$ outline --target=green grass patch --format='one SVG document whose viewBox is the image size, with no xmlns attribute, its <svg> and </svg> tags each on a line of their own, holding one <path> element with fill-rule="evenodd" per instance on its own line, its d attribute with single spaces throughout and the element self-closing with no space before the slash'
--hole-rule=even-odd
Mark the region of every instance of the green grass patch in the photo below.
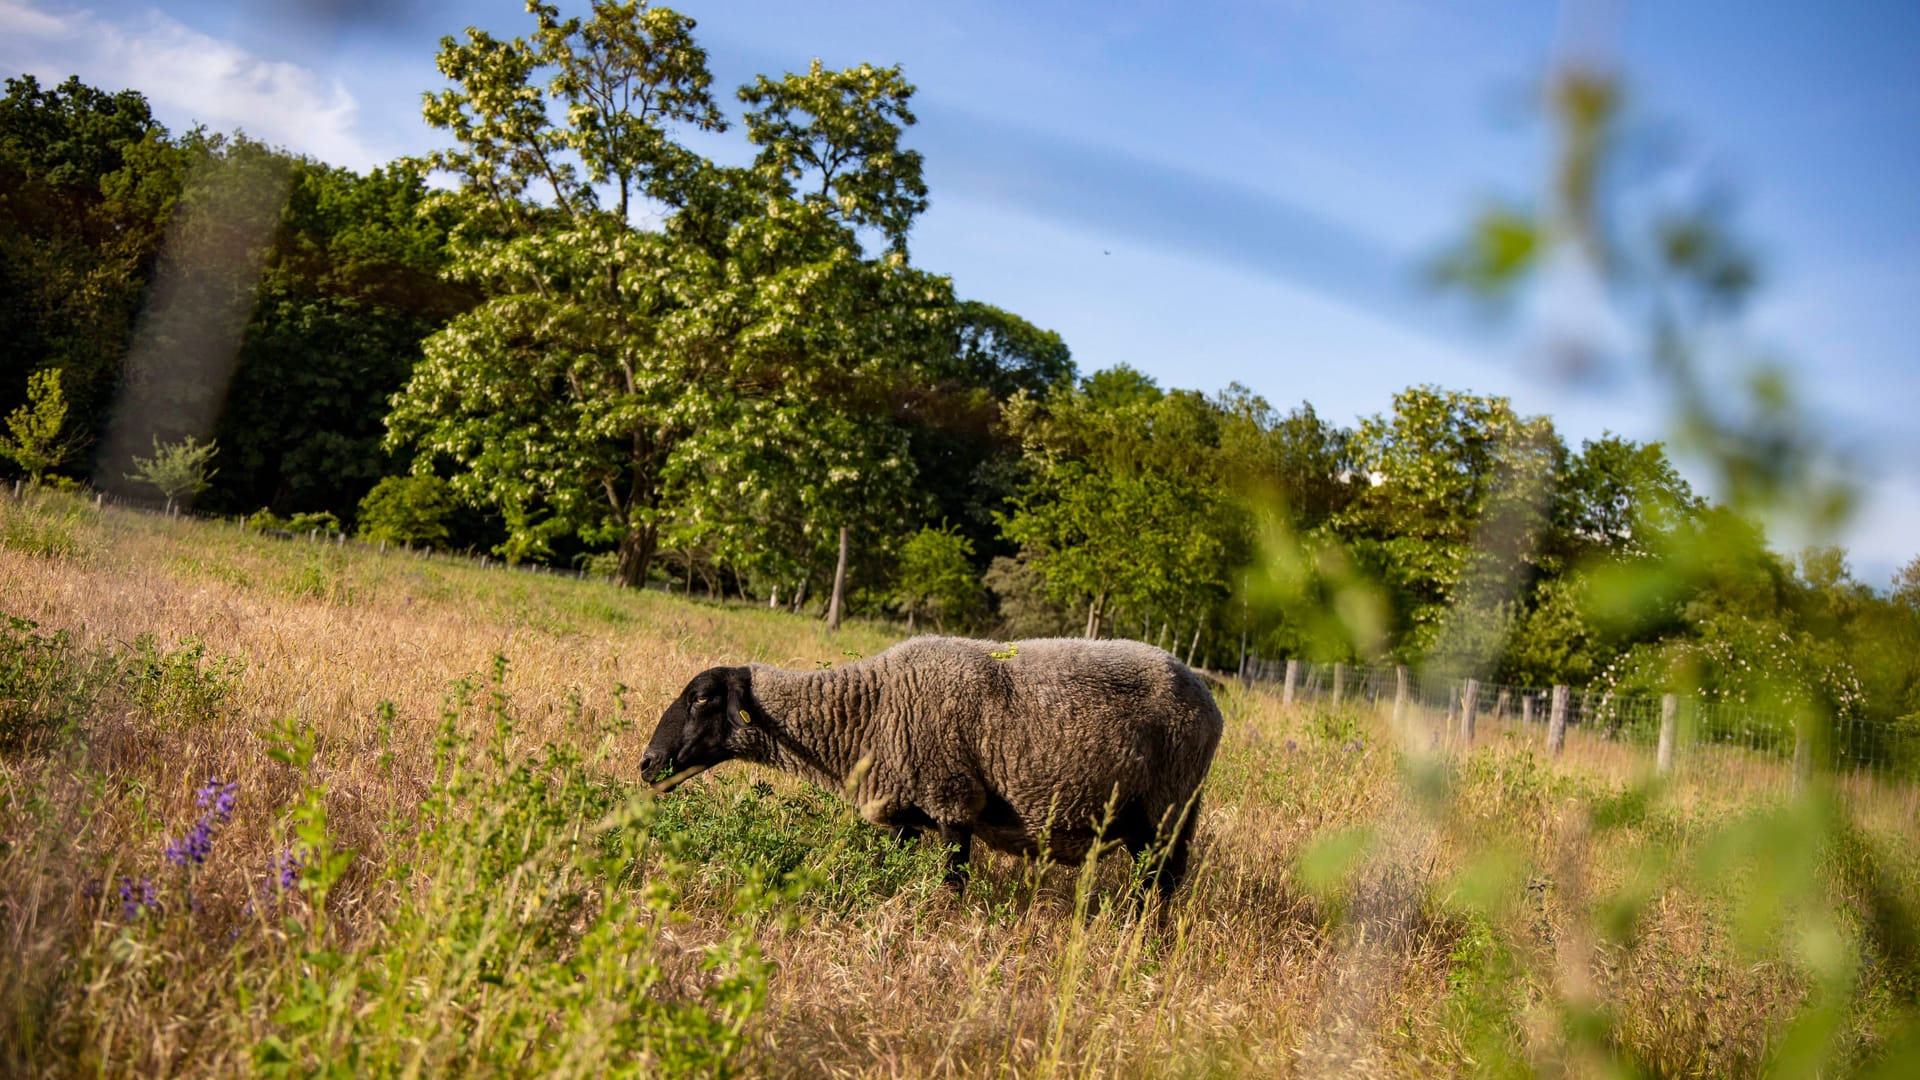
<svg viewBox="0 0 1920 1080">
<path fill-rule="evenodd" d="M 0 547 L 43 558 L 70 560 L 81 560 L 89 553 L 83 538 L 92 525 L 92 515 L 77 498 L 60 493 L 34 492 L 18 503 L 0 495 Z"/>
</svg>

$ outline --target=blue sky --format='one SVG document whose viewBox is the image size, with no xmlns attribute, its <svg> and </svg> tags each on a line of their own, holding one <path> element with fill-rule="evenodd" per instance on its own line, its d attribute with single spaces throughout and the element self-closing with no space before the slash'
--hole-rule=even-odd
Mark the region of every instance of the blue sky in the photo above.
<svg viewBox="0 0 1920 1080">
<path fill-rule="evenodd" d="M 1738 222 L 1765 255 L 1767 285 L 1748 320 L 1752 345 L 1789 363 L 1833 440 L 1858 460 L 1865 505 L 1844 536 L 1860 577 L 1879 586 L 1920 547 L 1920 368 L 1908 360 L 1920 329 L 1920 49 L 1920 5 L 1730 3 L 1578 5 L 1400 0 L 1252 3 L 774 2 L 685 0 L 721 89 L 807 64 L 901 63 L 920 91 L 911 143 L 926 155 L 933 205 L 912 237 L 916 262 L 953 277 L 959 294 L 1001 305 L 1065 336 L 1084 371 L 1127 362 L 1171 385 L 1213 391 L 1239 380 L 1283 407 L 1305 400 L 1338 423 L 1387 409 L 1394 391 L 1418 382 L 1510 396 L 1523 411 L 1549 413 L 1572 444 L 1607 431 L 1658 439 L 1665 415 L 1643 378 L 1566 383 L 1539 362 L 1526 321 L 1494 327 L 1421 289 L 1417 268 L 1487 195 L 1533 193 L 1545 172 L 1546 135 L 1527 105 L 1534 86 L 1569 40 L 1604 46 L 1668 146 L 1674 175 L 1716 178 L 1740 194 Z M 439 144 L 419 119 L 419 93 L 439 83 L 432 64 L 438 38 L 474 24 L 510 36 L 531 26 L 518 1 L 292 0 L 136 3 L 0 0 L 0 70 L 140 89 L 172 127 L 203 121 L 360 169 Z M 701 147 L 714 155 L 742 153 L 737 131 Z"/>
</svg>

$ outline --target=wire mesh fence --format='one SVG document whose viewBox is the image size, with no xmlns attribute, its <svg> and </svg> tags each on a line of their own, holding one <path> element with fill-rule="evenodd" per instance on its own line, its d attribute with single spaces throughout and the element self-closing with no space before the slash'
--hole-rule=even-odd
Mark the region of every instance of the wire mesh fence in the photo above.
<svg viewBox="0 0 1920 1080">
<path fill-rule="evenodd" d="M 1663 695 L 1620 693 L 1593 687 L 1520 687 L 1398 667 L 1328 664 L 1250 656 L 1242 677 L 1278 690 L 1287 703 L 1366 707 L 1388 712 L 1405 727 L 1424 732 L 1434 745 L 1461 745 L 1492 739 L 1535 745 L 1551 756 L 1568 755 L 1629 771 L 1656 771 L 1737 786 L 1738 790 L 1798 788 L 1817 767 L 1831 776 L 1842 795 L 1894 799 L 1910 817 L 1920 810 L 1920 724 L 1800 715 L 1743 704 Z"/>
</svg>

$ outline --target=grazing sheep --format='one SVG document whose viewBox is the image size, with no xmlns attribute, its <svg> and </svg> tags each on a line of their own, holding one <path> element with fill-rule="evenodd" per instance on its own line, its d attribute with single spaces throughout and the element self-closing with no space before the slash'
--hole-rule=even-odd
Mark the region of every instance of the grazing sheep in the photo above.
<svg viewBox="0 0 1920 1080">
<path fill-rule="evenodd" d="M 1198 809 L 1198 792 L 1222 735 L 1222 717 L 1202 677 L 1163 650 L 1132 641 L 1047 639 L 1006 644 L 957 638 L 920 637 L 848 666 L 799 673 L 765 666 L 712 668 L 697 675 L 663 714 L 642 758 L 642 771 L 663 792 L 719 763 L 735 758 L 770 765 L 851 794 L 864 817 L 904 838 L 931 829 L 954 848 L 948 867 L 949 884 L 963 886 L 973 838 L 998 850 L 1078 861 L 1103 837 L 1122 842 L 1135 857 L 1162 841 L 1167 845 L 1153 878 L 1164 896 L 1182 879 Z"/>
</svg>

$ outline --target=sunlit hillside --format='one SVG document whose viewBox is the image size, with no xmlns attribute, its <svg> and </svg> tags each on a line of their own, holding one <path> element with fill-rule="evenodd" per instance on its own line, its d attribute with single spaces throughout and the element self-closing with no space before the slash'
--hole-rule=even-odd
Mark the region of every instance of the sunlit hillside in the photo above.
<svg viewBox="0 0 1920 1080">
<path fill-rule="evenodd" d="M 1920 985 L 1920 870 L 1909 819 L 1860 827 L 1820 793 L 1671 791 L 1576 745 L 1552 761 L 1492 726 L 1470 747 L 1367 709 L 1284 708 L 1270 693 L 1226 686 L 1227 734 L 1206 791 L 1194 872 L 1169 908 L 1133 912 L 1124 859 L 1057 868 L 994 855 L 955 898 L 931 846 L 897 847 L 833 794 L 748 765 L 728 765 L 656 800 L 638 780 L 637 758 L 661 706 L 701 667 L 750 660 L 804 668 L 871 654 L 897 638 L 894 628 L 853 622 L 830 635 L 818 620 L 405 553 L 277 539 L 223 525 L 115 511 L 55 493 L 0 504 L 0 1070 L 12 1075 L 348 1075 L 1191 1076 L 1520 1074 L 1799 1075 L 1897 1067 L 1914 1046 L 1895 1037 Z"/>
</svg>

